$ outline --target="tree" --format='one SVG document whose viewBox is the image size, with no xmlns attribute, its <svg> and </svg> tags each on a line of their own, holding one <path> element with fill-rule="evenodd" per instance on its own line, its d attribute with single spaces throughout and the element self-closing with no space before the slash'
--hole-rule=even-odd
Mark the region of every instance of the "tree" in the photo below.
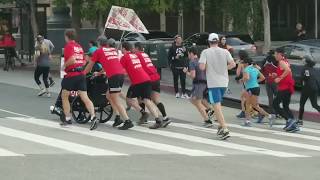
<svg viewBox="0 0 320 180">
<path fill-rule="evenodd" d="M 269 50 L 271 46 L 271 40 L 270 23 L 270 13 L 268 4 L 268 0 L 262 0 L 261 3 L 262 1 L 262 6 L 264 21 L 264 47 L 263 51 L 265 52 L 269 51 Z"/>
</svg>

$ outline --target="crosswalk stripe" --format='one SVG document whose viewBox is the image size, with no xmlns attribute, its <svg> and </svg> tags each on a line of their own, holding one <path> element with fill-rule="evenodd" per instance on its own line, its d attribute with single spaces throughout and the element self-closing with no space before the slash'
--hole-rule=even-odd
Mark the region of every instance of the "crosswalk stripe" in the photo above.
<svg viewBox="0 0 320 180">
<path fill-rule="evenodd" d="M 232 137 L 238 137 L 251 140 L 264 142 L 268 143 L 281 145 L 286 146 L 294 147 L 311 150 L 318 151 L 320 151 L 320 146 L 311 145 L 309 144 L 299 143 L 288 141 L 270 138 L 261 137 L 249 135 L 233 132 L 231 134 Z M 216 134 L 217 130 L 213 129 L 210 129 L 202 127 L 195 126 L 193 125 L 176 123 L 172 123 L 169 125 L 176 127 L 182 128 L 199 131 L 214 134 Z"/>
<path fill-rule="evenodd" d="M 184 148 L 182 147 L 165 144 L 150 141 L 133 138 L 115 134 L 98 131 L 90 131 L 86 128 L 77 127 L 75 126 L 71 126 L 67 128 L 63 128 L 59 127 L 57 123 L 42 119 L 29 118 L 13 117 L 7 117 L 10 119 L 32 124 L 38 125 L 46 127 L 58 129 L 62 130 L 76 133 L 104 139 L 117 142 L 138 146 L 169 152 L 185 155 L 192 156 L 223 156 L 222 154 L 218 154 L 204 151 L 195 149 Z"/>
<path fill-rule="evenodd" d="M 20 154 L 9 151 L 4 149 L 0 148 L 0 156 L 25 156 L 22 154 Z"/>
<path fill-rule="evenodd" d="M 4 127 L 0 126 L 0 134 L 29 141 L 34 142 L 45 145 L 58 148 L 77 153 L 92 156 L 116 156 L 125 155 L 127 154 L 123 154 L 106 150 L 87 146 L 75 143 L 57 139 L 43 136 L 22 131 Z"/>
<path fill-rule="evenodd" d="M 270 133 L 276 135 L 291 137 L 303 139 L 313 140 L 316 141 L 320 141 L 320 137 L 318 137 L 307 135 L 302 134 L 298 133 L 292 133 L 276 131 L 276 130 L 267 129 L 252 127 L 246 127 L 236 124 L 230 124 L 232 123 L 228 124 L 228 127 L 231 127 L 239 129 L 243 129 L 247 131 L 252 131 L 259 132 Z M 217 125 L 216 122 L 215 125 Z"/>
<path fill-rule="evenodd" d="M 205 144 L 222 147 L 226 148 L 239 150 L 256 153 L 274 156 L 279 157 L 310 157 L 308 156 L 291 153 L 288 153 L 279 151 L 275 151 L 263 148 L 254 147 L 252 146 L 242 145 L 234 143 L 217 140 L 215 140 L 194 136 L 185 134 L 166 131 L 160 130 L 152 130 L 140 127 L 133 127 L 132 129 L 136 131 L 153 134 L 172 138 L 180 139 L 193 142 Z"/>
</svg>

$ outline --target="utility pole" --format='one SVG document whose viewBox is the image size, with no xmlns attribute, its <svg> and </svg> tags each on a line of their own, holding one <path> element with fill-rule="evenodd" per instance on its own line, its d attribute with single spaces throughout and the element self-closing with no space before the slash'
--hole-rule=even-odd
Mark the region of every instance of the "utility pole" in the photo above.
<svg viewBox="0 0 320 180">
<path fill-rule="evenodd" d="M 183 38 L 184 29 L 184 25 L 183 20 L 184 22 L 183 17 L 183 9 L 182 2 L 180 2 L 179 7 L 178 14 L 179 12 L 178 19 L 178 32 Z"/>
<path fill-rule="evenodd" d="M 315 0 L 315 39 L 318 39 L 318 0 Z"/>
<path fill-rule="evenodd" d="M 200 32 L 205 32 L 205 2 L 206 1 L 202 0 L 200 2 Z"/>
</svg>

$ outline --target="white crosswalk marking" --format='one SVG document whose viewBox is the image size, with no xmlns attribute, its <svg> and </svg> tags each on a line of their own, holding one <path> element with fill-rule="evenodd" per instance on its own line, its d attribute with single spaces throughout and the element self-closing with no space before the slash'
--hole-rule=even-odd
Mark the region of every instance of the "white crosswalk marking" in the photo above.
<svg viewBox="0 0 320 180">
<path fill-rule="evenodd" d="M 22 154 L 18 154 L 7 150 L 3 149 L 0 148 L 0 156 L 25 156 Z"/>
<path fill-rule="evenodd" d="M 177 133 L 166 131 L 158 131 L 150 130 L 145 128 L 137 127 L 132 128 L 137 131 L 147 133 L 159 135 L 174 138 L 180 139 L 188 141 L 200 143 L 217 146 L 227 148 L 245 151 L 261 154 L 269 155 L 279 157 L 310 157 L 308 156 L 291 153 L 288 153 L 279 151 L 275 151 L 267 149 L 250 146 L 237 144 L 229 142 L 226 142 L 218 140 L 214 140 L 200 137 Z"/>
<path fill-rule="evenodd" d="M 26 132 L 12 129 L 0 126 L 0 134 L 8 136 L 25 140 L 42 144 L 58 148 L 77 153 L 92 156 L 112 156 L 127 155 L 115 152 L 105 150 L 91 147 L 66 141 L 48 137 L 43 136 Z"/>
<path fill-rule="evenodd" d="M 292 142 L 290 141 L 286 141 L 277 139 L 261 137 L 248 135 L 243 134 L 234 132 L 231 133 L 232 137 L 239 137 L 245 139 L 251 140 L 264 142 L 268 143 L 281 145 L 286 146 L 295 147 L 303 149 L 313 150 L 316 151 L 320 151 L 320 146 L 316 146 L 308 144 Z M 189 129 L 208 133 L 215 134 L 217 130 L 194 126 L 193 125 L 185 124 L 172 123 L 171 126 Z"/>
<path fill-rule="evenodd" d="M 73 126 L 69 128 L 63 128 L 59 127 L 57 123 L 39 119 L 31 118 L 21 118 L 17 117 L 19 118 L 9 118 L 11 119 L 24 122 L 42 126 L 47 127 L 59 129 L 67 131 L 99 138 L 105 139 L 132 145 L 145 147 L 158 150 L 170 152 L 180 154 L 191 156 L 223 156 L 222 154 L 218 154 L 199 150 L 195 149 L 189 149 L 171 145 L 153 142 L 134 138 L 104 132 L 98 131 L 90 131 L 86 128 L 77 127 Z"/>
</svg>

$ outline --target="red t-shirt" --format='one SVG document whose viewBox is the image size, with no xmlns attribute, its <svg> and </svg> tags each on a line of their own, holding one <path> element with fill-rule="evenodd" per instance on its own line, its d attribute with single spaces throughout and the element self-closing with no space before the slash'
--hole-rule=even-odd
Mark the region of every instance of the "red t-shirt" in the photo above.
<svg viewBox="0 0 320 180">
<path fill-rule="evenodd" d="M 155 66 L 153 64 L 150 58 L 146 53 L 142 52 L 136 52 L 136 54 L 138 57 L 141 63 L 142 67 L 149 76 L 152 82 L 154 82 L 160 80 L 160 77 Z"/>
<path fill-rule="evenodd" d="M 129 77 L 131 81 L 132 85 L 140 84 L 151 80 L 149 76 L 144 70 L 139 59 L 136 54 L 130 53 L 126 53 L 121 59 L 120 61 L 122 65 L 126 70 Z"/>
<path fill-rule="evenodd" d="M 108 78 L 109 78 L 115 75 L 124 74 L 125 72 L 122 66 L 118 57 L 118 53 L 116 49 L 115 48 L 107 47 L 101 47 L 94 52 L 91 60 L 94 62 L 100 62 L 103 67 L 105 71 Z"/>
<path fill-rule="evenodd" d="M 294 84 L 295 84 L 294 80 L 292 76 L 292 73 L 289 74 L 281 80 L 278 84 L 278 90 L 280 91 L 289 90 L 291 93 L 292 95 L 294 92 Z M 282 75 L 284 72 L 283 68 L 282 70 L 280 66 L 280 64 L 277 69 L 277 73 L 278 77 Z M 281 61 L 285 62 L 290 68 L 290 65 L 287 60 L 286 61 L 285 59 Z"/>
<path fill-rule="evenodd" d="M 65 45 L 64 50 L 64 60 L 65 64 L 72 56 L 76 59 L 76 62 L 73 64 L 65 68 L 65 72 L 68 73 L 64 76 L 67 77 L 71 77 L 75 76 L 82 75 L 85 73 L 83 72 L 68 72 L 75 68 L 84 66 L 86 62 L 84 56 L 84 52 L 82 48 L 79 44 L 74 41 L 70 41 Z"/>
</svg>

